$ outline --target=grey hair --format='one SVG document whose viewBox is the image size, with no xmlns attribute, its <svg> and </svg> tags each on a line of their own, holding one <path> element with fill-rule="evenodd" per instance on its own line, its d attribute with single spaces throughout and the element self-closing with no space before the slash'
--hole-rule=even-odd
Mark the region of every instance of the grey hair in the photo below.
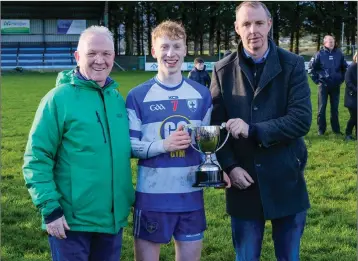
<svg viewBox="0 0 358 261">
<path fill-rule="evenodd" d="M 236 9 L 235 13 L 237 14 L 241 7 L 246 6 L 248 6 L 255 9 L 260 7 L 261 6 L 264 10 L 268 18 L 271 19 L 272 17 L 270 12 L 265 4 L 261 2 L 257 1 L 245 1 L 236 7 Z"/>
<path fill-rule="evenodd" d="M 94 25 L 89 27 L 83 31 L 82 32 L 79 38 L 77 49 L 78 51 L 80 48 L 80 46 L 83 41 L 85 41 L 86 37 L 87 37 L 90 35 L 96 34 L 100 34 L 106 36 L 113 44 L 113 49 L 114 47 L 114 41 L 112 32 L 106 27 L 104 26 L 100 26 Z"/>
</svg>

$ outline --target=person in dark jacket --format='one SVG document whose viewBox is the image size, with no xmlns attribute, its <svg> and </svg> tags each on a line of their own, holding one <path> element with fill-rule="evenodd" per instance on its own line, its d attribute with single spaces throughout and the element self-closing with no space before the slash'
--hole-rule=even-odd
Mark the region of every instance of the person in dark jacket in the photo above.
<svg viewBox="0 0 358 261">
<path fill-rule="evenodd" d="M 242 39 L 238 46 L 238 50 L 215 64 L 212 76 L 211 92 L 213 99 L 213 110 L 210 125 L 219 125 L 225 121 L 227 130 L 231 133 L 230 139 L 221 150 L 217 152 L 217 158 L 221 166 L 231 179 L 231 188 L 226 190 L 226 199 L 227 211 L 231 218 L 232 237 L 237 260 L 259 261 L 266 220 L 271 220 L 275 250 L 277 260 L 299 261 L 300 240 L 305 226 L 307 210 L 310 206 L 304 175 L 304 171 L 307 160 L 307 151 L 303 138 L 309 131 L 312 119 L 312 110 L 309 87 L 303 58 L 277 47 L 268 36 L 272 23 L 270 12 L 263 3 L 254 1 L 241 3 L 236 9 L 235 29 Z"/>
<path fill-rule="evenodd" d="M 350 118 L 347 123 L 345 134 L 346 135 L 345 140 L 352 140 L 354 139 L 352 135 L 353 128 L 355 128 L 356 134 L 355 140 L 357 137 L 357 52 L 356 52 L 353 58 L 353 62 L 352 63 L 349 67 L 346 73 L 345 78 L 346 85 L 344 102 L 344 106 L 348 108 L 350 116 Z"/>
<path fill-rule="evenodd" d="M 323 135 L 326 130 L 326 109 L 328 96 L 330 96 L 331 115 L 330 119 L 332 130 L 335 134 L 341 134 L 338 113 L 340 93 L 340 86 L 344 80 L 344 75 L 348 66 L 340 49 L 335 47 L 335 41 L 333 37 L 329 35 L 326 35 L 323 42 L 324 46 L 319 52 L 317 52 L 310 62 L 308 72 L 311 78 L 318 86 L 318 113 L 317 117 L 318 135 Z"/>
<path fill-rule="evenodd" d="M 211 83 L 211 79 L 208 72 L 206 71 L 206 67 L 204 63 L 204 60 L 200 58 L 196 58 L 194 61 L 194 68 L 189 72 L 188 77 L 188 78 L 197 82 L 209 88 Z"/>
</svg>

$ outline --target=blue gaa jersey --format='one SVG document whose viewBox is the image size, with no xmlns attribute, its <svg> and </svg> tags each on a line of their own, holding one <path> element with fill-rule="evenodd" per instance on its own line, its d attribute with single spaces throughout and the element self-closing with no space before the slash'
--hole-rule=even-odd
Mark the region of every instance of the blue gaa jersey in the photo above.
<svg viewBox="0 0 358 261">
<path fill-rule="evenodd" d="M 164 150 L 163 141 L 181 125 L 190 124 L 196 126 L 209 125 L 212 108 L 212 99 L 208 88 L 187 78 L 183 78 L 181 83 L 177 86 L 169 87 L 163 84 L 155 77 L 131 90 L 127 97 L 126 106 L 128 114 L 132 149 L 132 154 L 139 159 L 138 166 L 135 207 L 142 210 L 164 212 L 182 212 L 198 210 L 204 207 L 202 188 L 193 188 L 196 170 L 202 160 L 202 155 L 190 147 L 185 150 L 170 152 Z"/>
</svg>

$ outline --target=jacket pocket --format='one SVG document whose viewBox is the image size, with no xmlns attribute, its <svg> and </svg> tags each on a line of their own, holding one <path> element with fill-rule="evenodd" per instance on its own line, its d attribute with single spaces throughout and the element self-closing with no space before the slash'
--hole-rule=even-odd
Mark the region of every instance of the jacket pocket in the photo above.
<svg viewBox="0 0 358 261">
<path fill-rule="evenodd" d="M 87 168 L 75 166 L 71 166 L 71 191 L 72 211 L 74 218 L 80 220 L 82 224 L 90 224 L 96 226 L 103 226 L 110 227 L 112 224 L 111 212 L 112 208 L 111 186 L 111 181 L 102 176 L 95 168 Z"/>
<path fill-rule="evenodd" d="M 302 165 L 301 160 L 295 154 L 292 149 L 292 145 L 285 145 L 281 144 L 283 145 L 278 145 L 274 146 L 270 149 L 262 156 L 264 160 L 264 165 L 268 166 L 266 170 L 268 175 L 270 175 L 270 181 L 277 185 L 284 186 L 283 184 L 291 183 L 296 183 L 298 178 L 300 166 Z"/>
<path fill-rule="evenodd" d="M 93 201 L 95 197 L 95 191 L 94 182 L 88 180 L 93 174 L 90 169 L 85 170 L 85 169 L 73 166 L 71 168 L 71 195 L 73 212 L 75 213 L 83 210 L 89 207 L 89 208 L 93 207 Z M 87 175 L 82 175 L 85 171 Z M 86 176 L 86 178 L 83 177 Z"/>
<path fill-rule="evenodd" d="M 104 141 L 104 143 L 107 143 L 107 140 L 106 139 L 104 126 L 99 114 L 98 111 L 96 111 L 97 121 L 100 125 L 101 127 L 103 137 Z"/>
<path fill-rule="evenodd" d="M 290 161 L 292 161 L 294 168 L 294 181 L 297 182 L 299 173 L 301 168 L 302 162 L 300 158 L 299 158 L 295 152 L 293 147 L 291 145 L 289 148 L 290 155 L 291 153 Z"/>
</svg>

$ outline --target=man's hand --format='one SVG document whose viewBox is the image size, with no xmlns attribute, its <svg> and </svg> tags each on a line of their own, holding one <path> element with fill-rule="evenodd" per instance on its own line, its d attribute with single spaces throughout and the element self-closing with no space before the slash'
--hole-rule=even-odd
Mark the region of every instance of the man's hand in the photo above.
<svg viewBox="0 0 358 261">
<path fill-rule="evenodd" d="M 190 145 L 191 141 L 191 137 L 189 135 L 185 130 L 184 132 L 184 125 L 180 125 L 177 130 L 164 140 L 164 149 L 168 152 L 187 149 Z"/>
<path fill-rule="evenodd" d="M 227 184 L 228 185 L 224 188 L 230 188 L 231 186 L 231 181 L 228 175 L 224 172 L 223 174 L 223 178 L 224 180 Z"/>
<path fill-rule="evenodd" d="M 229 119 L 231 120 L 227 121 L 226 126 L 227 131 L 231 133 L 234 138 L 238 139 L 240 136 L 240 135 L 245 138 L 248 138 L 249 125 L 241 119 L 240 118 L 237 118 L 233 119 Z"/>
<path fill-rule="evenodd" d="M 57 219 L 50 223 L 46 224 L 47 233 L 59 239 L 63 239 L 67 238 L 65 232 L 65 230 L 70 230 L 70 228 L 67 223 L 64 216 L 60 217 L 62 218 Z"/>
<path fill-rule="evenodd" d="M 254 182 L 250 175 L 243 169 L 239 167 L 235 167 L 230 173 L 229 176 L 231 180 L 231 185 L 234 187 L 241 189 L 245 189 L 253 184 Z"/>
</svg>

